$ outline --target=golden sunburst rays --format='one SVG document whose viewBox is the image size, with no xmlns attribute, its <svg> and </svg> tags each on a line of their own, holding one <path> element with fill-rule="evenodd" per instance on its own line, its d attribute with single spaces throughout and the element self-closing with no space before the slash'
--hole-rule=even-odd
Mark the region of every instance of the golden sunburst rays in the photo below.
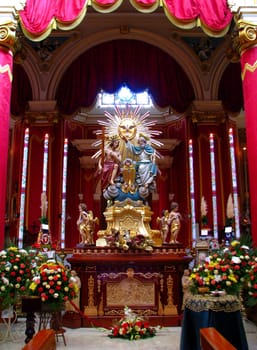
<svg viewBox="0 0 257 350">
<path fill-rule="evenodd" d="M 113 137 L 117 137 L 120 141 L 125 138 L 134 144 L 137 144 L 138 137 L 143 135 L 147 140 L 149 144 L 158 147 L 162 146 L 162 143 L 155 139 L 155 137 L 161 134 L 161 131 L 152 129 L 156 125 L 156 121 L 149 119 L 150 113 L 149 111 L 141 114 L 141 105 L 134 108 L 128 106 L 122 108 L 115 106 L 113 115 L 107 111 L 104 112 L 105 120 L 98 120 L 99 125 L 103 127 L 96 131 L 97 139 L 92 146 L 100 148 L 92 157 L 97 158 L 101 156 L 103 145 L 104 143 L 107 147 L 111 141 Z M 125 143 L 121 141 L 119 146 L 121 153 L 125 153 Z M 157 156 L 160 156 L 157 151 Z"/>
</svg>

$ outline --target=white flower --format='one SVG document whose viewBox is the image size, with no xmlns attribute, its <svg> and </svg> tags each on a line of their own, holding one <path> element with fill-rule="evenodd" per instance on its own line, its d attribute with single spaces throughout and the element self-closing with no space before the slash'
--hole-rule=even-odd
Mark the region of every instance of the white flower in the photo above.
<svg viewBox="0 0 257 350">
<path fill-rule="evenodd" d="M 59 296 L 59 294 L 58 293 L 54 293 L 53 296 L 53 297 L 57 299 Z"/>
<path fill-rule="evenodd" d="M 0 289 L 3 293 L 6 289 L 6 288 L 3 284 L 0 288 Z"/>
<path fill-rule="evenodd" d="M 220 275 L 215 275 L 214 279 L 216 280 L 214 281 L 220 282 L 222 279 Z"/>
<path fill-rule="evenodd" d="M 49 280 L 53 280 L 53 276 L 49 276 L 48 278 Z"/>
<path fill-rule="evenodd" d="M 233 256 L 231 260 L 232 262 L 236 264 L 240 264 L 241 263 L 241 259 L 239 257 Z"/>
<path fill-rule="evenodd" d="M 48 284 L 47 283 L 45 287 L 48 289 L 50 289 L 50 285 Z"/>
<path fill-rule="evenodd" d="M 14 270 L 18 270 L 19 267 L 16 265 L 14 265 L 13 268 Z"/>
<path fill-rule="evenodd" d="M 20 284 L 18 282 L 15 286 L 16 289 L 19 289 L 20 288 Z"/>
<path fill-rule="evenodd" d="M 9 281 L 6 277 L 2 277 L 2 280 L 5 285 L 9 285 Z"/>
<path fill-rule="evenodd" d="M 57 281 L 57 285 L 61 285 L 62 283 L 62 281 Z"/>
</svg>

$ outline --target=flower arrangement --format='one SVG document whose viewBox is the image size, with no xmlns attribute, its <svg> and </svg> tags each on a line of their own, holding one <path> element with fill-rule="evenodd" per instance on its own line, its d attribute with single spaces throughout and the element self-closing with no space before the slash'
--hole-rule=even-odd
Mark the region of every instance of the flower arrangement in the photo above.
<svg viewBox="0 0 257 350">
<path fill-rule="evenodd" d="M 32 295 L 40 296 L 42 302 L 55 305 L 59 305 L 71 299 L 75 298 L 78 292 L 78 288 L 76 284 L 71 281 L 71 276 L 70 271 L 62 264 L 54 260 L 49 260 L 44 263 L 38 268 L 38 272 L 31 283 L 29 288 Z"/>
<path fill-rule="evenodd" d="M 256 252 L 247 245 L 241 244 L 237 239 L 231 242 L 230 247 L 223 248 L 206 258 L 205 262 L 196 266 L 192 271 L 190 276 L 191 284 L 191 290 L 194 294 L 198 292 L 200 287 L 207 287 L 209 292 L 224 291 L 228 294 L 240 294 L 244 289 L 244 294 L 246 298 L 245 302 L 247 306 L 257 304 L 257 277 L 254 272 L 257 272 L 257 261 Z"/>
<path fill-rule="evenodd" d="M 249 307 L 253 306 L 257 304 L 257 258 L 255 258 L 255 260 L 250 268 L 247 280 L 246 289 L 246 296 L 245 294 L 246 301 L 246 305 Z"/>
<path fill-rule="evenodd" d="M 148 237 L 138 233 L 128 230 L 124 231 L 121 235 L 120 231 L 113 229 L 111 233 L 111 235 L 106 236 L 106 238 L 108 246 L 114 247 L 121 248 L 124 250 L 134 249 L 144 250 L 150 252 L 153 250 L 153 241 Z"/>
<path fill-rule="evenodd" d="M 156 332 L 156 328 L 150 326 L 149 322 L 140 317 L 133 313 L 131 309 L 125 306 L 124 311 L 124 315 L 112 329 L 112 334 L 108 336 L 112 338 L 118 337 L 130 340 L 136 340 L 155 336 Z"/>
<path fill-rule="evenodd" d="M 199 288 L 206 287 L 208 291 L 213 292 L 225 291 L 228 294 L 237 294 L 240 289 L 240 285 L 239 280 L 237 276 L 233 271 L 230 265 L 221 257 L 216 253 L 207 258 L 207 259 L 204 263 L 199 265 L 194 268 L 190 276 L 191 284 L 191 291 L 195 294 L 199 292 Z"/>
<path fill-rule="evenodd" d="M 231 242 L 230 246 L 224 249 L 222 253 L 223 255 L 224 261 L 228 263 L 232 269 L 234 273 L 238 278 L 241 283 L 245 283 L 244 282 L 247 277 L 249 269 L 250 270 L 254 253 L 253 253 L 247 245 L 243 245 L 237 240 L 235 240 Z"/>
<path fill-rule="evenodd" d="M 20 249 L 14 246 L 12 246 L 0 252 L 0 290 L 1 308 L 5 308 L 16 303 L 17 299 L 20 295 L 24 295 L 27 291 L 27 287 L 35 271 L 37 263 L 40 259 L 35 250 L 31 250 L 27 251 L 23 249 Z"/>
</svg>

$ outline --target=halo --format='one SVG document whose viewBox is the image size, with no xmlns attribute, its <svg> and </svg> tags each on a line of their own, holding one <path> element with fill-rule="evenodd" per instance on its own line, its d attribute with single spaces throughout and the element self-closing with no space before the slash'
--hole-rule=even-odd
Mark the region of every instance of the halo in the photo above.
<svg viewBox="0 0 257 350">
<path fill-rule="evenodd" d="M 131 119 L 136 126 L 137 130 L 136 135 L 132 142 L 135 143 L 140 135 L 144 135 L 148 142 L 148 143 L 158 147 L 162 146 L 162 143 L 154 138 L 162 133 L 158 130 L 153 130 L 152 128 L 157 122 L 153 120 L 149 120 L 150 112 L 148 111 L 142 114 L 140 113 L 141 105 L 134 108 L 128 105 L 123 109 L 122 109 L 117 106 L 114 107 L 114 113 L 112 114 L 107 111 L 103 112 L 107 120 L 98 120 L 98 122 L 103 128 L 96 131 L 96 135 L 100 138 L 92 144 L 95 146 L 100 148 L 103 137 L 107 144 L 111 137 L 116 137 L 120 138 L 118 129 L 121 122 L 125 119 Z M 91 157 L 96 158 L 101 155 L 101 149 Z M 161 156 L 158 153 L 157 151 L 157 156 Z"/>
</svg>

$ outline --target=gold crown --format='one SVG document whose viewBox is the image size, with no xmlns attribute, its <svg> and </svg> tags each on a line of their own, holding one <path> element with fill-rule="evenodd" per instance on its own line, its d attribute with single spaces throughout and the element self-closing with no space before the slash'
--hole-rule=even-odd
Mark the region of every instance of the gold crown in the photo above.
<svg viewBox="0 0 257 350">
<path fill-rule="evenodd" d="M 118 141 L 119 140 L 119 136 L 115 134 L 116 135 L 108 136 L 107 135 L 107 139 L 111 142 Z"/>
</svg>

